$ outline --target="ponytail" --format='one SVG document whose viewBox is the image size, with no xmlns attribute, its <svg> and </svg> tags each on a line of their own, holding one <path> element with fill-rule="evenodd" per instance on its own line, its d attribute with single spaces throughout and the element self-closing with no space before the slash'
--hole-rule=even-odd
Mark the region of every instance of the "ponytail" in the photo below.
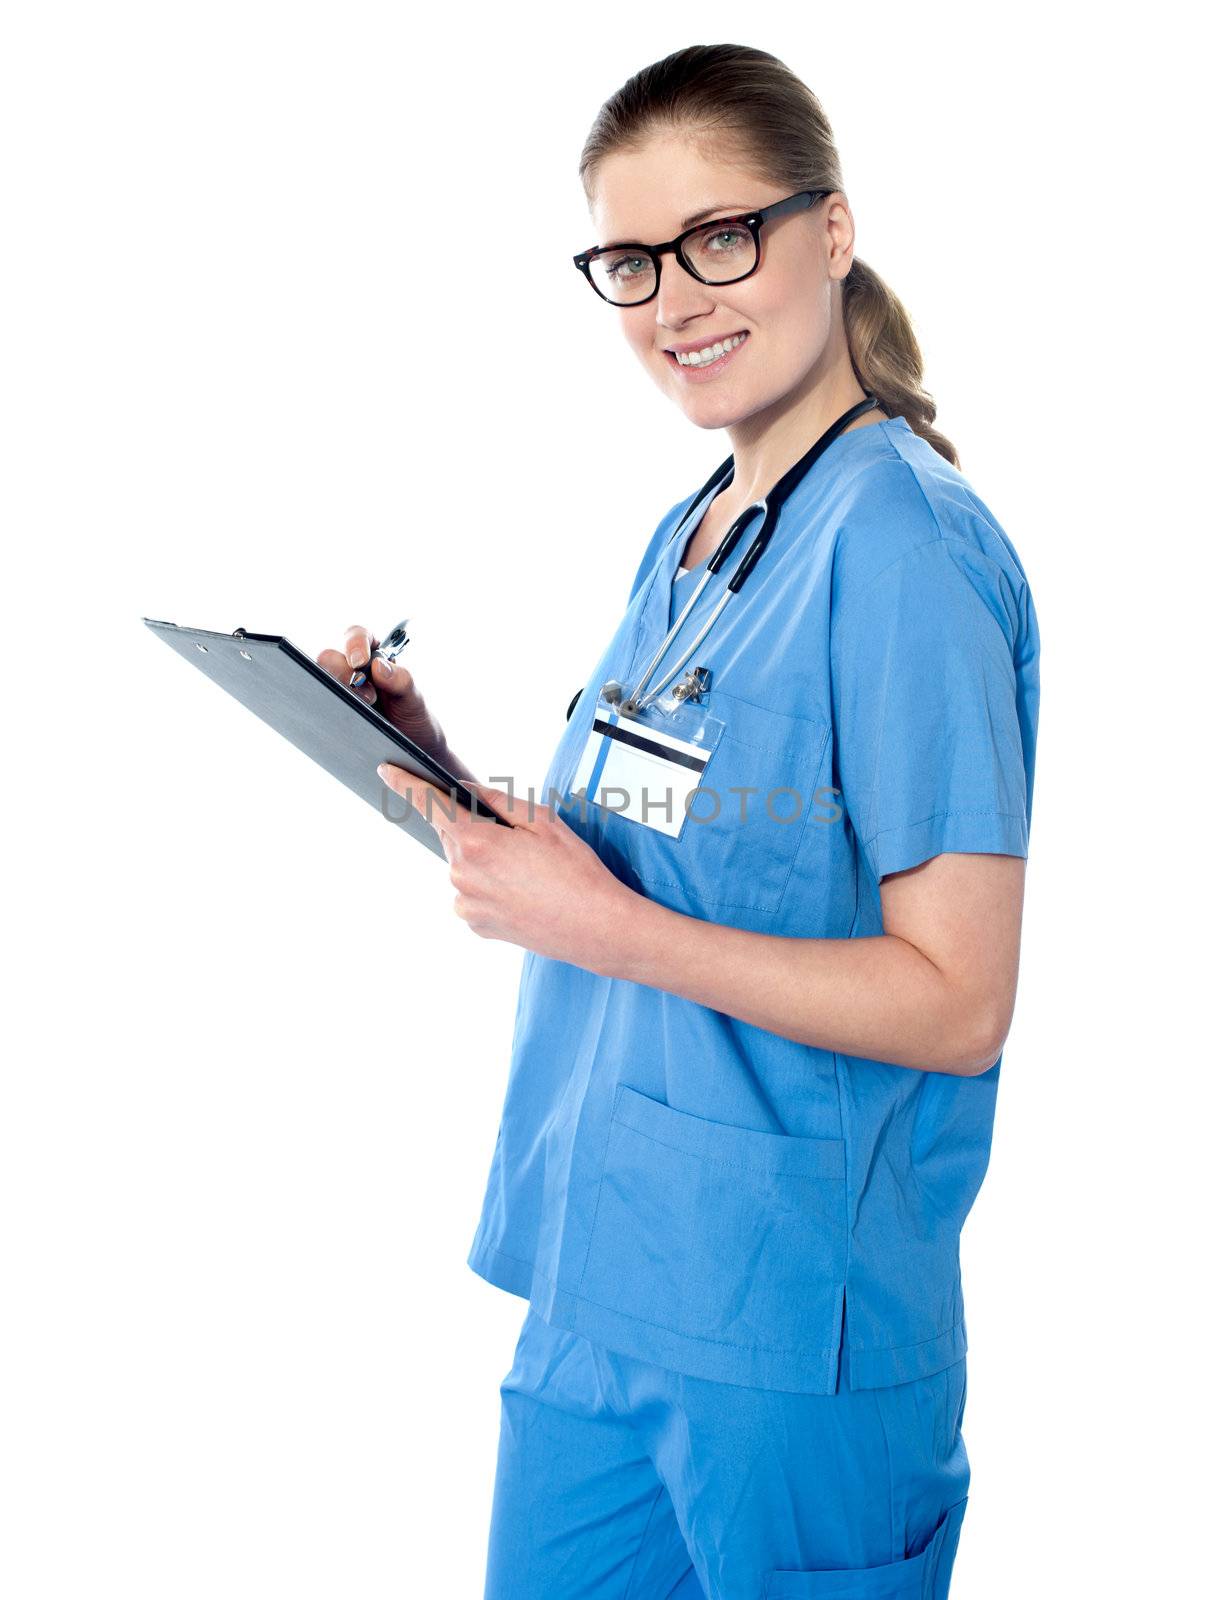
<svg viewBox="0 0 1216 1600">
<path fill-rule="evenodd" d="M 888 415 L 905 417 L 910 427 L 957 468 L 960 462 L 952 442 L 933 427 L 937 409 L 932 397 L 922 387 L 923 364 L 919 345 L 905 308 L 881 277 L 867 264 L 855 256 L 850 271 L 843 282 L 843 312 L 846 335 L 854 368 L 862 387 L 876 395 Z"/>
</svg>

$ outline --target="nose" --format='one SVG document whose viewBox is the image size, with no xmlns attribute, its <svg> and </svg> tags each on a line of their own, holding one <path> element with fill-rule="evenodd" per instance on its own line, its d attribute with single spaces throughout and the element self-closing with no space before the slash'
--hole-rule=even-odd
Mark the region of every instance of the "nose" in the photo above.
<svg viewBox="0 0 1216 1600">
<path fill-rule="evenodd" d="M 692 276 L 674 252 L 664 258 L 655 304 L 656 319 L 660 327 L 676 334 L 683 330 L 690 321 L 700 316 L 712 314 L 716 306 L 711 287 Z"/>
</svg>

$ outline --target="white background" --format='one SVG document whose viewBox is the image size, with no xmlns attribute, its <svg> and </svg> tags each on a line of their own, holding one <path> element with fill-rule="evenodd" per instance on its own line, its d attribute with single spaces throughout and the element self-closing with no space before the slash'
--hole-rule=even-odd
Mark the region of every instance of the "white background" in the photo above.
<svg viewBox="0 0 1216 1600">
<path fill-rule="evenodd" d="M 639 67 L 689 42 L 742 41 L 777 53 L 822 97 L 841 150 L 859 247 L 911 310 L 943 429 L 1026 565 L 1042 629 L 1042 710 L 1018 1011 L 1005 1056 L 992 1166 L 964 1233 L 972 1494 L 951 1591 L 962 1600 L 1187 1593 L 1206 1576 L 1209 1320 L 1196 1289 L 1210 1250 L 1201 1210 L 1212 1116 L 1207 934 L 1206 627 L 1209 610 L 1210 164 L 1200 158 L 1204 62 L 1184 8 L 714 5 L 613 9 L 265 3 L 7 7 L 0 39 L 2 506 L 5 538 L 7 1007 L 0 1156 L 0 1589 L 9 1597 L 480 1596 L 499 1399 L 525 1306 L 467 1269 L 501 1105 L 521 950 L 477 938 L 453 913 L 447 871 L 166 650 L 140 619 L 284 633 L 314 654 L 351 623 L 415 619 L 412 670 L 473 769 L 540 783 L 568 704 L 614 625 L 656 520 L 729 452 L 725 435 L 698 433 L 654 388 L 568 260 L 594 239 L 575 172 L 599 103 Z"/>
</svg>

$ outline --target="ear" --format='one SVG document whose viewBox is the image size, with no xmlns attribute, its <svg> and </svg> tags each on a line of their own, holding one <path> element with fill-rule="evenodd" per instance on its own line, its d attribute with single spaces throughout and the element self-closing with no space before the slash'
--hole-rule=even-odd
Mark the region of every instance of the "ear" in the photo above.
<svg viewBox="0 0 1216 1600">
<path fill-rule="evenodd" d="M 824 200 L 823 222 L 827 251 L 826 264 L 829 277 L 841 282 L 847 276 L 853 264 L 856 231 L 850 207 L 843 191 L 837 191 Z"/>
</svg>

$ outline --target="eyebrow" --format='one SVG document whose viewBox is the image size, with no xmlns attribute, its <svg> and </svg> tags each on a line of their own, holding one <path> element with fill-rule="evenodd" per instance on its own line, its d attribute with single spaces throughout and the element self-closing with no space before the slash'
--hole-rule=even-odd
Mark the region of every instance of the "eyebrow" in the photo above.
<svg viewBox="0 0 1216 1600">
<path fill-rule="evenodd" d="M 681 229 L 685 229 L 700 221 L 710 218 L 715 212 L 726 211 L 737 214 L 745 212 L 750 208 L 741 204 L 723 203 L 718 205 L 709 207 L 686 218 L 681 224 Z"/>
<path fill-rule="evenodd" d="M 679 231 L 683 231 L 701 221 L 712 217 L 716 212 L 726 212 L 730 214 L 742 214 L 750 209 L 743 204 L 721 203 L 697 212 L 687 217 L 681 222 Z M 600 248 L 615 249 L 627 244 L 642 242 L 635 239 L 623 239 L 610 242 Z"/>
</svg>

